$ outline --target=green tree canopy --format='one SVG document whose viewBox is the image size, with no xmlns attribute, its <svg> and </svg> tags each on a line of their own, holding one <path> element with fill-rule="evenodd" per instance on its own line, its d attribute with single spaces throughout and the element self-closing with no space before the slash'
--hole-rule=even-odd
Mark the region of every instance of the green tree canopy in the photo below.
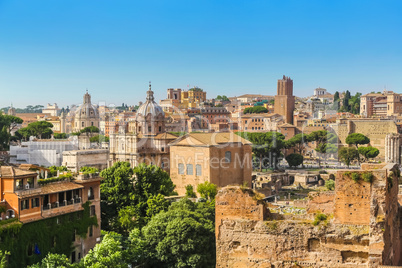
<svg viewBox="0 0 402 268">
<path fill-rule="evenodd" d="M 21 118 L 9 115 L 4 115 L 1 111 L 0 114 L 0 150 L 8 150 L 11 136 L 11 131 L 14 130 L 17 125 L 22 123 L 23 121 Z"/>
<path fill-rule="evenodd" d="M 339 154 L 338 154 L 341 161 L 347 165 L 349 167 L 351 162 L 356 159 L 358 158 L 358 150 L 352 147 L 344 147 L 339 150 Z"/>
<path fill-rule="evenodd" d="M 374 158 L 378 156 L 380 152 L 379 151 L 377 148 L 371 146 L 363 147 L 362 146 L 358 148 L 358 153 L 364 157 L 366 161 L 370 158 Z"/>
<path fill-rule="evenodd" d="M 370 143 L 370 139 L 366 136 L 360 133 L 353 133 L 348 135 L 345 142 L 350 145 L 355 145 L 357 149 L 358 147 L 358 145 L 362 145 Z"/>
<path fill-rule="evenodd" d="M 98 128 L 95 126 L 88 126 L 90 127 L 86 127 L 79 132 L 82 133 L 98 133 L 100 132 L 99 128 Z"/>
<path fill-rule="evenodd" d="M 103 237 L 102 242 L 98 244 L 92 249 L 84 257 L 80 262 L 80 266 L 86 267 L 97 268 L 107 268 L 111 267 L 118 268 L 127 268 L 128 264 L 126 261 L 120 240 L 122 239 L 121 235 L 114 233 L 108 233 Z"/>
<path fill-rule="evenodd" d="M 166 196 L 172 195 L 175 187 L 168 174 L 157 166 L 141 164 L 133 169 L 128 162 L 117 162 L 111 167 L 102 171 L 100 175 L 104 178 L 101 184 L 102 229 L 119 231 L 124 232 L 119 217 L 124 217 L 133 221 L 133 226 L 144 226 L 147 221 L 147 212 L 149 208 L 147 201 L 151 198 L 155 198 L 159 194 Z M 125 209 L 119 214 L 119 211 Z M 125 223 L 126 226 L 130 224 Z"/>
<path fill-rule="evenodd" d="M 216 98 L 216 100 L 225 101 L 229 101 L 229 98 L 226 96 L 224 95 L 220 96 L 222 95 L 218 95 Z"/>
<path fill-rule="evenodd" d="M 246 114 L 252 114 L 267 113 L 268 111 L 268 109 L 262 106 L 256 106 L 252 107 L 249 107 L 244 109 L 243 113 Z"/>
<path fill-rule="evenodd" d="M 285 136 L 278 132 L 265 132 L 261 133 L 255 132 L 237 132 L 236 134 L 244 138 L 252 143 L 252 150 L 255 157 L 260 166 L 260 171 L 263 165 L 268 165 L 269 167 L 276 168 L 281 156 L 282 156 L 281 150 L 285 147 Z"/>
<path fill-rule="evenodd" d="M 141 231 L 141 236 L 137 230 L 133 231 L 136 235 L 134 240 L 130 235 L 134 242 L 131 247 L 135 249 L 134 251 L 146 256 L 145 261 L 148 267 L 215 267 L 216 263 L 215 258 L 215 221 L 214 208 L 206 203 L 194 203 L 186 198 L 172 204 L 166 212 L 162 212 L 154 216 L 151 220 Z M 137 245 L 143 246 L 142 250 L 137 250 L 141 247 Z M 131 259 L 141 259 L 140 257 L 134 258 Z"/>
<path fill-rule="evenodd" d="M 54 138 L 55 139 L 67 139 L 67 134 L 65 133 L 55 133 L 53 134 Z"/>
<path fill-rule="evenodd" d="M 292 153 L 285 158 L 288 163 L 290 167 L 296 167 L 302 164 L 303 162 L 303 156 L 300 154 Z"/>
<path fill-rule="evenodd" d="M 208 200 L 208 199 L 211 200 L 215 199 L 215 197 L 217 193 L 217 186 L 214 184 L 207 181 L 204 181 L 206 182 L 197 185 L 197 191 L 200 195 L 202 197 Z"/>
<path fill-rule="evenodd" d="M 109 137 L 102 135 L 97 135 L 95 136 L 90 138 L 90 142 L 102 143 L 103 142 L 109 142 Z"/>
<path fill-rule="evenodd" d="M 68 268 L 77 267 L 77 265 L 71 264 L 69 258 L 68 258 L 63 254 L 59 254 L 49 253 L 46 257 L 42 259 L 42 261 L 36 264 L 29 266 L 29 268 Z"/>
<path fill-rule="evenodd" d="M 191 184 L 185 186 L 186 191 L 185 196 L 189 198 L 195 198 L 197 197 L 193 187 Z"/>
</svg>

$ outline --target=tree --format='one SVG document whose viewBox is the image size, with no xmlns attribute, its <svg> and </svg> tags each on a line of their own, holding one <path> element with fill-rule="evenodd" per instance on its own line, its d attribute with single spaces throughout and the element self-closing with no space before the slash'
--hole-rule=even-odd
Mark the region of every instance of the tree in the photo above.
<svg viewBox="0 0 402 268">
<path fill-rule="evenodd" d="M 239 135 L 252 143 L 252 149 L 255 159 L 259 163 L 260 171 L 261 171 L 264 164 L 264 167 L 267 163 L 269 167 L 276 169 L 279 161 L 282 154 L 281 150 L 285 147 L 285 136 L 278 132 L 266 132 L 262 133 L 254 132 L 253 133 L 247 132 L 238 132 L 235 134 Z"/>
<path fill-rule="evenodd" d="M 147 256 L 145 261 L 148 267 L 215 267 L 215 230 L 214 223 L 215 219 L 214 212 L 214 208 L 205 203 L 194 203 L 186 198 L 172 204 L 167 212 L 162 212 L 154 216 L 151 220 L 141 231 L 140 239 L 141 243 L 145 248 L 140 254 Z M 139 249 L 138 244 L 131 247 Z"/>
<path fill-rule="evenodd" d="M 216 100 L 225 101 L 229 101 L 229 98 L 226 96 L 224 95 L 220 96 L 222 95 L 218 95 L 216 98 Z"/>
<path fill-rule="evenodd" d="M 195 198 L 197 197 L 195 192 L 194 191 L 193 186 L 189 184 L 190 185 L 186 185 L 185 187 L 186 191 L 185 196 L 189 198 Z"/>
<path fill-rule="evenodd" d="M 356 159 L 358 158 L 358 152 L 355 148 L 351 147 L 344 147 L 339 150 L 339 156 L 340 160 L 344 163 L 349 167 L 351 162 Z"/>
<path fill-rule="evenodd" d="M 174 190 L 175 186 L 167 173 L 158 167 L 150 165 L 141 164 L 133 169 L 128 162 L 117 162 L 111 167 L 102 171 L 100 175 L 104 178 L 101 184 L 102 229 L 107 230 L 111 230 L 123 232 L 128 231 L 122 226 L 144 226 L 148 220 L 147 215 L 149 207 L 148 199 L 161 199 L 157 195 L 168 196 L 174 194 Z M 127 223 L 127 219 L 133 221 L 131 224 Z M 119 218 L 123 218 L 121 221 Z"/>
<path fill-rule="evenodd" d="M 290 167 L 296 167 L 302 164 L 303 162 L 303 156 L 300 154 L 292 153 L 285 158 L 288 163 Z"/>
<path fill-rule="evenodd" d="M 102 143 L 103 142 L 109 142 L 109 137 L 102 135 L 97 135 L 95 136 L 90 138 L 90 142 Z"/>
<path fill-rule="evenodd" d="M 309 142 L 310 142 L 310 136 L 303 133 L 298 133 L 300 134 L 297 134 L 288 140 L 285 141 L 285 147 L 289 149 L 290 148 L 294 148 L 299 154 L 303 154 L 305 150 L 305 144 Z"/>
<path fill-rule="evenodd" d="M 204 181 L 206 182 L 197 185 L 197 191 L 200 195 L 202 197 L 208 200 L 208 199 L 211 200 L 215 199 L 215 197 L 217 193 L 217 186 L 214 184 L 207 181 Z"/>
<path fill-rule="evenodd" d="M 82 133 L 98 133 L 100 132 L 99 128 L 98 128 L 95 126 L 88 126 L 90 127 L 86 127 L 79 132 Z"/>
<path fill-rule="evenodd" d="M 14 130 L 17 125 L 22 123 L 23 121 L 21 118 L 9 115 L 4 115 L 0 110 L 0 150 L 8 150 L 11 136 L 11 131 Z"/>
<path fill-rule="evenodd" d="M 358 150 L 359 154 L 363 156 L 365 159 L 366 162 L 369 158 L 374 158 L 378 156 L 379 154 L 379 150 L 377 148 L 370 146 L 366 146 L 368 147 L 359 147 Z"/>
<path fill-rule="evenodd" d="M 35 136 L 40 139 L 45 138 L 50 138 L 51 134 L 53 134 L 53 132 L 51 129 L 53 126 L 54 125 L 49 122 L 45 121 L 39 121 L 31 123 L 27 126 L 27 130 L 24 130 L 24 132 L 27 131 L 31 136 Z M 19 132 L 21 130 L 20 128 Z"/>
<path fill-rule="evenodd" d="M 243 113 L 246 114 L 263 113 L 267 113 L 268 111 L 268 109 L 262 106 L 256 106 L 252 107 L 249 107 L 244 109 Z"/>
<path fill-rule="evenodd" d="M 336 153 L 337 149 L 336 145 L 335 145 L 338 141 L 338 137 L 333 133 L 326 130 L 318 130 L 320 131 L 315 131 L 308 135 L 308 140 L 310 141 L 314 141 L 316 142 L 316 146 L 315 151 L 321 154 L 331 154 Z M 318 159 L 318 163 L 320 167 L 321 165 L 321 159 L 319 155 Z"/>
<path fill-rule="evenodd" d="M 67 134 L 65 133 L 54 133 L 54 139 L 67 139 Z"/>
<path fill-rule="evenodd" d="M 90 250 L 86 256 L 81 260 L 80 265 L 84 267 L 103 268 L 107 268 L 111 267 L 118 268 L 127 268 L 128 264 L 125 259 L 120 240 L 122 239 L 121 235 L 114 233 L 107 233 L 103 238 L 101 243 L 97 244 L 94 248 Z"/>
<path fill-rule="evenodd" d="M 68 268 L 76 266 L 71 264 L 70 265 L 70 260 L 63 254 L 58 254 L 48 253 L 48 255 L 40 262 L 29 267 L 32 268 Z"/>
<path fill-rule="evenodd" d="M 340 98 L 339 93 L 337 90 L 334 95 L 334 102 L 339 100 Z"/>
<path fill-rule="evenodd" d="M 356 147 L 356 149 L 358 149 L 358 145 L 362 145 L 370 143 L 370 139 L 366 136 L 360 133 L 353 133 L 348 135 L 345 141 L 348 145 L 355 145 Z M 357 158 L 357 159 L 360 165 L 360 159 L 359 154 Z"/>
</svg>

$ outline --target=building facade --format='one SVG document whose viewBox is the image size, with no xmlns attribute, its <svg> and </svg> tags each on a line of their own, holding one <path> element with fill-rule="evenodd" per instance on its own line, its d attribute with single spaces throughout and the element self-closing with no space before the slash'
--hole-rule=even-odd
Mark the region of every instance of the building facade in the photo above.
<svg viewBox="0 0 402 268">
<path fill-rule="evenodd" d="M 100 124 L 99 126 L 100 119 L 97 107 L 93 106 L 91 102 L 91 96 L 87 91 L 83 98 L 83 104 L 79 106 L 75 112 L 72 123 L 73 125 L 72 130 L 73 128 L 73 132 L 78 132 L 86 127 L 96 126 L 95 127 L 99 128 Z"/>
<path fill-rule="evenodd" d="M 170 175 L 173 182 L 179 195 L 184 195 L 186 191 L 185 186 L 192 185 L 194 189 L 197 189 L 197 185 L 206 181 L 222 187 L 232 184 L 240 185 L 244 183 L 251 185 L 252 164 L 251 147 L 251 143 L 244 139 L 233 133 L 190 133 L 181 137 L 169 144 L 170 150 Z"/>
</svg>

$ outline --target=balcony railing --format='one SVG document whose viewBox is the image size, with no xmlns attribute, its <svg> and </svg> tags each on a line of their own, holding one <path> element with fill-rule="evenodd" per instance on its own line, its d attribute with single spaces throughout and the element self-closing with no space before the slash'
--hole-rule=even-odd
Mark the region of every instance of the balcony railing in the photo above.
<svg viewBox="0 0 402 268">
<path fill-rule="evenodd" d="M 43 205 L 42 209 L 45 210 L 50 210 L 55 209 L 60 207 L 64 207 L 72 205 L 81 203 L 81 197 L 77 197 L 69 200 L 63 200 L 63 202 L 57 202 L 49 203 L 45 205 Z"/>
</svg>

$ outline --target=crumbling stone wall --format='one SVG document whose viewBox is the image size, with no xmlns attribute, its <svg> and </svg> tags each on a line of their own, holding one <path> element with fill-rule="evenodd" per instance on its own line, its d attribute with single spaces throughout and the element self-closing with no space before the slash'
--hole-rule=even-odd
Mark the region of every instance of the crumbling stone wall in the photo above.
<svg viewBox="0 0 402 268">
<path fill-rule="evenodd" d="M 284 220 L 271 220 L 281 218 L 274 214 L 263 216 L 256 207 L 263 205 L 252 196 L 251 192 L 242 190 L 238 187 L 224 188 L 220 190 L 216 198 L 216 229 L 217 267 L 272 267 L 276 268 L 283 267 L 311 267 L 379 267 L 379 265 L 402 265 L 402 249 L 401 245 L 402 237 L 402 210 L 398 202 L 398 181 L 399 173 L 397 165 L 389 165 L 367 166 L 361 172 L 371 172 L 374 176 L 372 183 L 361 181 L 356 182 L 342 172 L 337 174 L 335 191 L 312 195 L 306 209 L 312 211 L 322 204 L 326 206 L 326 213 L 331 214 L 330 204 L 333 204 L 334 218 L 317 226 L 313 225 L 311 219 L 315 216 L 307 214 L 304 220 L 287 214 Z"/>
<path fill-rule="evenodd" d="M 309 200 L 306 209 L 308 214 L 309 213 L 315 213 L 319 211 L 326 214 L 334 214 L 334 210 L 335 192 L 331 191 L 327 191 L 329 192 L 314 192 L 309 194 L 308 198 Z"/>
</svg>

